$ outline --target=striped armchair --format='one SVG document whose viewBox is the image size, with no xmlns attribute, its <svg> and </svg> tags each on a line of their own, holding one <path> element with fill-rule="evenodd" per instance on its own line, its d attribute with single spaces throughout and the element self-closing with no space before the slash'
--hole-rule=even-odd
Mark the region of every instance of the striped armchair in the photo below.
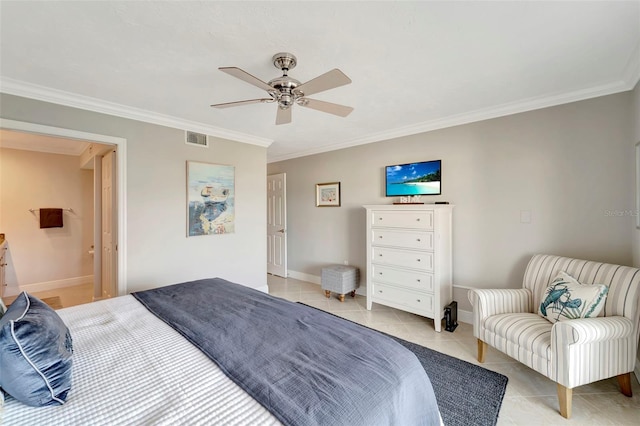
<svg viewBox="0 0 640 426">
<path fill-rule="evenodd" d="M 478 340 L 478 360 L 484 363 L 486 344 L 490 345 L 556 382 L 561 416 L 567 418 L 571 417 L 572 388 L 617 375 L 622 394 L 631 397 L 631 373 L 634 369 L 640 331 L 640 269 L 616 265 L 549 255 L 537 254 L 531 259 L 525 271 L 522 289 L 476 289 L 468 291 L 474 312 L 474 335 Z M 604 309 L 597 318 L 574 319 L 551 323 L 537 313 L 549 283 L 563 270 L 584 284 L 606 284 L 609 289 Z"/>
</svg>

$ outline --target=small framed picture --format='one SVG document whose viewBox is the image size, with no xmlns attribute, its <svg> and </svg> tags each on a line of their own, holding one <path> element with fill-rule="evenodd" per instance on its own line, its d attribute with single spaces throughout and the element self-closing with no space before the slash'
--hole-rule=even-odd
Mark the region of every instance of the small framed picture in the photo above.
<svg viewBox="0 0 640 426">
<path fill-rule="evenodd" d="M 330 183 L 321 183 L 316 185 L 316 207 L 339 207 L 341 204 L 340 186 L 340 182 L 332 182 Z"/>
</svg>

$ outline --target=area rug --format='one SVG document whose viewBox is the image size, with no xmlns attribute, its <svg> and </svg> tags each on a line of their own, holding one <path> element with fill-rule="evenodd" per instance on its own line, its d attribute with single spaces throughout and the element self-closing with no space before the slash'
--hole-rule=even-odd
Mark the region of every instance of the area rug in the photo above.
<svg viewBox="0 0 640 426">
<path fill-rule="evenodd" d="M 467 362 L 399 338 L 394 336 L 388 335 L 414 353 L 422 364 L 431 381 L 438 404 L 439 409 L 445 426 L 496 425 L 508 381 L 506 376 Z"/>
<path fill-rule="evenodd" d="M 463 426 L 476 425 L 481 426 L 488 425 L 492 426 L 496 425 L 499 413 L 507 386 L 508 378 L 503 375 L 473 364 L 419 345 L 385 333 L 379 332 L 397 341 L 415 354 L 425 369 L 431 381 L 438 404 L 439 409 L 445 426 Z M 334 314 L 323 311 L 330 315 Z"/>
</svg>

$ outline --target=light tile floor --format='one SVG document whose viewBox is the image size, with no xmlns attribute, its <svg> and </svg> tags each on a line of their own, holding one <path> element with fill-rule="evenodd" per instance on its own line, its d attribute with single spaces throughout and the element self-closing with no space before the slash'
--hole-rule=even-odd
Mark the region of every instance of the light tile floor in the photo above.
<svg viewBox="0 0 640 426">
<path fill-rule="evenodd" d="M 38 292 L 29 293 L 38 298 L 42 299 L 56 296 L 60 297 L 61 303 L 63 308 L 92 302 L 93 298 L 93 284 L 84 284 L 82 285 L 74 286 Z M 7 304 L 9 304 L 18 296 L 9 296 L 3 297 L 3 301 Z"/>
<path fill-rule="evenodd" d="M 489 347 L 485 363 L 481 366 L 508 376 L 509 381 L 497 425 L 640 425 L 640 386 L 632 374 L 633 398 L 628 398 L 620 393 L 616 379 L 609 379 L 574 389 L 572 418 L 568 421 L 559 415 L 555 383 L 509 357 Z M 358 295 L 354 298 L 347 296 L 342 304 L 334 293 L 328 300 L 319 285 L 290 278 L 284 278 L 268 275 L 269 294 L 293 301 L 304 303 L 356 322 L 478 365 L 476 358 L 477 346 L 470 324 L 460 323 L 454 333 L 445 332 L 435 333 L 432 320 L 376 304 L 370 312 L 366 308 L 366 298 Z M 92 284 L 34 293 L 39 298 L 59 296 L 64 307 L 92 302 L 93 289 Z M 3 298 L 8 303 L 16 297 Z"/>
<path fill-rule="evenodd" d="M 567 420 L 560 416 L 555 383 L 511 358 L 489 347 L 483 367 L 506 375 L 509 380 L 497 425 L 640 425 L 640 386 L 632 374 L 633 398 L 628 398 L 621 394 L 615 378 L 579 387 L 574 389 L 572 418 Z M 476 357 L 477 346 L 471 324 L 460 323 L 455 332 L 435 332 L 432 320 L 376 304 L 370 312 L 366 308 L 366 298 L 358 295 L 354 298 L 347 296 L 342 304 L 334 293 L 328 300 L 319 285 L 290 278 L 284 278 L 268 275 L 269 294 L 297 302 L 301 302 L 353 321 L 478 365 Z"/>
</svg>

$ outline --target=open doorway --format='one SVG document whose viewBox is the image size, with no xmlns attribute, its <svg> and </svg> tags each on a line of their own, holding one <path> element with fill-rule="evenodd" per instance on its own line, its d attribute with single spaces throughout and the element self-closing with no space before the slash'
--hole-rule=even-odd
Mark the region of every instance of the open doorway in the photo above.
<svg viewBox="0 0 640 426">
<path fill-rule="evenodd" d="M 92 186 L 96 195 L 93 204 L 96 212 L 108 200 L 108 214 L 99 214 L 93 215 L 98 223 L 93 240 L 93 251 L 90 246 L 82 248 L 87 253 L 92 252 L 97 264 L 92 268 L 95 286 L 93 290 L 94 299 L 114 296 L 126 293 L 126 228 L 125 213 L 126 139 L 82 132 L 9 120 L 0 119 L 0 131 L 18 132 L 30 136 L 33 141 L 35 137 L 44 138 L 50 137 L 84 144 L 79 166 L 92 171 L 99 179 L 95 179 Z M 110 170 L 109 196 L 105 200 L 102 194 L 102 174 L 104 170 L 102 158 L 109 157 L 107 170 Z M 104 278 L 103 265 L 111 266 L 110 285 L 102 285 Z M 66 235 L 54 233 L 55 229 L 51 234 L 50 244 L 57 244 Z M 113 224 L 107 228 L 108 240 L 103 244 L 104 239 L 103 229 L 105 220 Z M 7 221 L 0 215 L 0 233 L 4 232 L 1 226 Z M 105 251 L 112 254 L 108 261 L 103 260 Z M 11 285 L 12 274 L 8 273 L 7 285 Z M 7 240 L 11 245 L 11 235 L 7 233 Z M 69 221 L 77 220 L 77 217 L 69 216 Z M 74 213 L 66 212 L 67 216 Z M 94 238 L 97 234 L 101 238 Z M 95 171 L 97 163 L 99 167 Z"/>
</svg>

